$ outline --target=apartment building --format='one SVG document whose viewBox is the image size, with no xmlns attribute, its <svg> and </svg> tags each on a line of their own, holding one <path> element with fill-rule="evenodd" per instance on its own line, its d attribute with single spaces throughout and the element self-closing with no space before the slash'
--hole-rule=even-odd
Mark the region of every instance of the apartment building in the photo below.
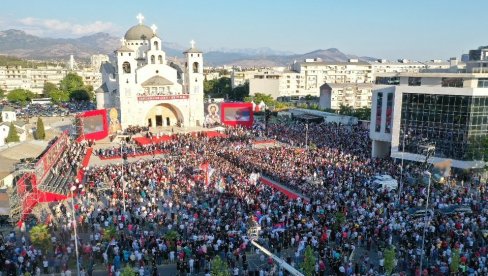
<svg viewBox="0 0 488 276">
<path fill-rule="evenodd" d="M 320 94 L 319 107 L 322 109 L 339 109 L 341 105 L 350 106 L 355 109 L 360 108 L 367 107 L 371 107 L 372 89 L 373 84 L 369 83 L 324 83 L 320 88 Z"/>
<path fill-rule="evenodd" d="M 45 82 L 50 82 L 56 84 L 58 84 L 68 73 L 73 72 L 81 76 L 86 85 L 91 85 L 98 88 L 101 84 L 101 73 L 90 68 L 82 69 L 71 71 L 60 66 L 45 66 L 33 68 L 24 68 L 20 66 L 0 66 L 0 88 L 6 91 L 8 91 L 19 88 L 29 90 L 37 94 L 42 94 L 43 87 Z"/>
</svg>

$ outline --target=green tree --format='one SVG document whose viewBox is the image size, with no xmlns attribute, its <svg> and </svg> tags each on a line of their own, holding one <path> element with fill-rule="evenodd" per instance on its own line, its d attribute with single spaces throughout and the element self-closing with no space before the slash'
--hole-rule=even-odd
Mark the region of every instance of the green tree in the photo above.
<svg viewBox="0 0 488 276">
<path fill-rule="evenodd" d="M 35 138 L 39 140 L 44 140 L 46 135 L 45 134 L 45 130 L 43 122 L 41 118 L 42 117 L 38 117 L 37 123 L 36 126 Z"/>
<path fill-rule="evenodd" d="M 231 95 L 229 98 L 233 100 L 240 101 L 244 100 L 245 98 L 249 96 L 249 83 L 247 82 L 242 85 L 236 87 L 231 91 Z"/>
<path fill-rule="evenodd" d="M 24 105 L 29 101 L 34 98 L 35 98 L 35 94 L 32 92 L 28 90 L 22 89 L 15 89 L 13 90 L 12 90 L 8 93 L 7 98 L 10 102 L 18 103 L 22 105 Z"/>
<path fill-rule="evenodd" d="M 69 101 L 70 98 L 68 93 L 59 89 L 52 91 L 51 92 L 48 97 L 50 97 L 54 103 L 66 102 Z"/>
<path fill-rule="evenodd" d="M 51 98 L 54 103 L 56 103 L 65 102 L 69 100 L 69 93 L 60 89 L 59 89 L 57 85 L 49 82 L 45 82 L 43 89 L 43 92 L 44 96 Z"/>
<path fill-rule="evenodd" d="M 396 251 L 394 246 L 390 246 L 390 247 L 384 250 L 384 263 L 385 271 L 387 275 L 391 275 L 395 267 L 396 257 Z"/>
<path fill-rule="evenodd" d="M 41 224 L 34 226 L 30 231 L 30 238 L 33 245 L 43 250 L 45 254 L 52 246 L 51 240 L 51 236 L 49 232 L 49 230 L 46 225 L 42 224 Z"/>
<path fill-rule="evenodd" d="M 0 100 L 4 98 L 5 96 L 5 91 L 4 90 L 0 88 Z"/>
<path fill-rule="evenodd" d="M 92 99 L 90 92 L 84 89 L 78 89 L 70 92 L 69 97 L 71 100 L 82 101 L 88 101 Z"/>
<path fill-rule="evenodd" d="M 459 272 L 460 258 L 460 256 L 459 249 L 454 249 L 452 253 L 450 267 L 450 272 L 455 274 Z"/>
<path fill-rule="evenodd" d="M 46 97 L 50 97 L 50 94 L 54 91 L 59 90 L 58 86 L 56 84 L 49 82 L 45 82 L 43 87 L 43 91 L 42 91 L 44 96 Z"/>
<path fill-rule="evenodd" d="M 369 121 L 370 120 L 371 112 L 371 108 L 366 107 L 362 107 L 354 110 L 354 116 L 361 120 L 365 120 Z"/>
<path fill-rule="evenodd" d="M 354 111 L 352 107 L 348 105 L 346 105 L 340 104 L 339 108 L 338 113 L 342 115 L 352 116 L 354 115 Z"/>
<path fill-rule="evenodd" d="M 228 267 L 226 262 L 225 262 L 217 255 L 211 262 L 211 275 L 214 276 L 230 276 L 231 274 Z"/>
<path fill-rule="evenodd" d="M 71 92 L 76 90 L 80 90 L 84 88 L 83 78 L 75 73 L 68 73 L 60 82 L 60 89 L 70 94 L 71 94 Z"/>
<path fill-rule="evenodd" d="M 309 244 L 305 250 L 304 257 L 304 261 L 302 265 L 302 272 L 303 270 L 305 276 L 313 276 L 315 269 L 316 258 L 315 258 L 313 250 Z"/>
<path fill-rule="evenodd" d="M 15 126 L 14 126 L 13 122 L 11 122 L 9 127 L 9 131 L 7 136 L 5 140 L 8 143 L 15 142 L 19 142 L 20 140 L 20 139 Z"/>
<path fill-rule="evenodd" d="M 270 106 L 275 105 L 276 101 L 273 99 L 271 95 L 267 94 L 260 93 L 256 93 L 256 94 L 252 96 L 248 96 L 243 99 L 247 102 L 255 101 L 253 102 L 257 104 L 258 104 L 262 101 L 268 106 Z"/>
<path fill-rule="evenodd" d="M 170 248 L 174 248 L 177 240 L 179 237 L 180 236 L 178 232 L 173 230 L 166 232 L 165 236 L 165 239 L 169 241 L 170 245 Z"/>
<path fill-rule="evenodd" d="M 121 276 L 136 276 L 136 272 L 135 271 L 131 266 L 127 265 L 126 265 L 122 271 L 121 274 Z"/>
<path fill-rule="evenodd" d="M 103 235 L 103 239 L 107 241 L 111 241 L 115 237 L 117 233 L 116 232 L 116 228 L 113 226 L 107 227 L 109 228 L 104 229 Z"/>
</svg>

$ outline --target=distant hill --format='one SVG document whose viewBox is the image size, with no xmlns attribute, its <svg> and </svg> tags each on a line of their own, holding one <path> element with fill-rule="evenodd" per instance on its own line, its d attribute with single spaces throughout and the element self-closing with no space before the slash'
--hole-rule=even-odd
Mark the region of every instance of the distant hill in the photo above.
<svg viewBox="0 0 488 276">
<path fill-rule="evenodd" d="M 63 38 L 48 38 L 40 37 L 28 34 L 23 31 L 10 29 L 12 30 L 0 31 L 0 54 L 5 55 L 13 56 L 25 59 L 48 60 L 67 60 L 70 55 L 74 55 L 76 59 L 89 59 L 92 54 L 111 54 L 120 44 L 120 39 L 112 36 L 106 33 L 97 33 L 92 35 L 69 39 Z M 329 61 L 345 61 L 350 58 L 359 58 L 354 55 L 348 55 L 335 48 L 323 50 L 318 50 L 304 54 L 296 54 L 274 50 L 266 47 L 253 49 L 225 49 L 225 48 L 206 51 L 204 57 L 206 65 L 214 66 L 223 65 L 236 65 L 248 67 L 255 66 L 287 66 L 295 60 L 300 61 L 307 58 L 318 58 Z M 168 42 L 164 42 L 163 47 L 166 52 L 168 58 L 183 58 L 182 53 L 186 48 L 176 43 Z M 362 60 L 372 60 L 376 58 L 362 57 L 358 57 Z"/>
</svg>

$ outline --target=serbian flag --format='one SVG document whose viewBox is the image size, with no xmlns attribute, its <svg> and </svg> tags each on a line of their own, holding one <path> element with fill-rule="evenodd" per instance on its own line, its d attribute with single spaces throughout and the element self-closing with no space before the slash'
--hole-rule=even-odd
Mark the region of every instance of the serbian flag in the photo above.
<svg viewBox="0 0 488 276">
<path fill-rule="evenodd" d="M 275 232 L 281 232 L 285 231 L 285 223 L 283 222 L 281 222 L 273 225 L 273 231 L 272 229 L 273 234 Z"/>
<path fill-rule="evenodd" d="M 207 162 L 200 165 L 200 170 L 203 170 L 205 174 L 205 184 L 208 186 L 210 182 L 210 179 L 213 173 L 214 173 L 214 169 L 212 168 L 208 162 Z"/>
</svg>

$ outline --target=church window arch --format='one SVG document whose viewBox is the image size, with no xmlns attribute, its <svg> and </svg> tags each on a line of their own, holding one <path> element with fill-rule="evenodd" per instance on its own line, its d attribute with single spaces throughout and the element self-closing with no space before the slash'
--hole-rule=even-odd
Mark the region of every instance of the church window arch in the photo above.
<svg viewBox="0 0 488 276">
<path fill-rule="evenodd" d="M 153 55 L 151 55 L 151 64 L 155 64 L 155 56 Z"/>
<path fill-rule="evenodd" d="M 159 54 L 158 59 L 159 64 L 162 64 L 163 63 L 162 59 L 162 55 L 160 55 Z"/>
<path fill-rule="evenodd" d="M 199 66 L 198 62 L 194 62 L 193 65 L 193 73 L 198 73 L 199 71 Z"/>
<path fill-rule="evenodd" d="M 126 61 L 126 63 L 125 61 L 122 65 L 123 71 L 125 73 L 131 73 L 131 68 L 130 63 Z"/>
<path fill-rule="evenodd" d="M 155 50 L 159 50 L 159 45 L 158 41 L 154 41 L 153 45 L 154 45 Z"/>
</svg>

